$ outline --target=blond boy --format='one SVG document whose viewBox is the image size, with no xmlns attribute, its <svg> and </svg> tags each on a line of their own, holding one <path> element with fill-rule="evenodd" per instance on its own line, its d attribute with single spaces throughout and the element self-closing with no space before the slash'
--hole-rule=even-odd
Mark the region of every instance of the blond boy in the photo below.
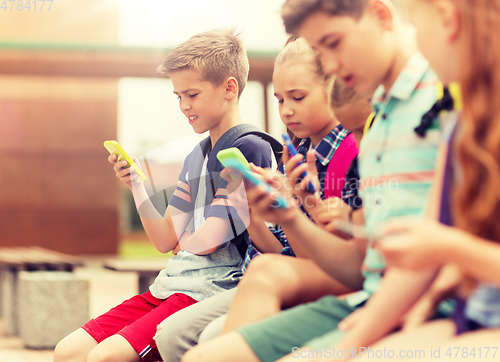
<svg viewBox="0 0 500 362">
<path fill-rule="evenodd" d="M 221 164 L 210 163 L 212 149 L 217 149 L 217 142 L 226 140 L 228 131 L 241 127 L 242 122 L 239 112 L 239 99 L 247 81 L 249 66 L 244 46 L 233 30 L 212 30 L 192 37 L 172 51 L 159 68 L 161 74 L 170 77 L 182 112 L 196 133 L 209 132 L 209 137 L 200 143 L 186 158 L 174 193 L 170 201 L 165 215 L 160 215 L 150 201 L 144 185 L 135 181 L 138 175 L 123 162 L 118 162 L 115 155 L 109 157 L 118 178 L 131 190 L 144 227 L 150 239 L 159 251 L 165 253 L 173 250 L 178 253 L 170 259 L 165 269 L 161 271 L 148 292 L 135 296 L 88 323 L 62 340 L 55 349 L 54 361 L 161 361 L 154 338 L 158 324 L 172 314 L 201 300 L 235 287 L 241 276 L 242 257 L 234 241 L 243 237 L 235 229 L 237 213 L 227 196 L 226 183 L 214 174 L 222 168 Z M 255 134 L 241 133 L 231 146 L 239 148 L 249 161 L 267 167 L 271 166 L 272 152 L 268 142 Z M 192 219 L 194 225 L 192 230 L 185 230 Z"/>
</svg>

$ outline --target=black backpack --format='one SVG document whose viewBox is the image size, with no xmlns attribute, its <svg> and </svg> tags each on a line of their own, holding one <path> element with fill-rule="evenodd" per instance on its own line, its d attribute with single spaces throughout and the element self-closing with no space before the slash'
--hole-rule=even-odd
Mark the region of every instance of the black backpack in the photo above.
<svg viewBox="0 0 500 362">
<path fill-rule="evenodd" d="M 205 207 L 204 214 L 206 215 L 216 193 L 220 181 L 219 176 L 220 171 L 224 168 L 218 160 L 216 156 L 219 151 L 232 147 L 235 141 L 240 138 L 247 135 L 255 135 L 260 137 L 269 143 L 272 149 L 277 162 L 279 164 L 282 152 L 282 144 L 272 136 L 262 131 L 256 126 L 249 124 L 240 124 L 230 129 L 223 134 L 216 143 L 212 150 L 210 150 L 211 144 L 210 137 L 203 139 L 190 155 L 190 161 L 189 170 L 196 170 L 197 174 L 194 175 L 190 174 L 190 185 L 191 193 L 197 193 L 199 185 L 201 172 L 206 155 L 210 151 L 209 157 L 207 163 L 207 181 Z M 232 242 L 234 242 L 243 258 L 244 258 L 249 241 L 247 232 L 238 235 L 236 230 L 243 230 L 241 225 L 235 225 L 241 220 L 233 219 L 228 209 L 229 218 L 233 234 Z M 195 200 L 194 196 L 191 200 Z"/>
</svg>

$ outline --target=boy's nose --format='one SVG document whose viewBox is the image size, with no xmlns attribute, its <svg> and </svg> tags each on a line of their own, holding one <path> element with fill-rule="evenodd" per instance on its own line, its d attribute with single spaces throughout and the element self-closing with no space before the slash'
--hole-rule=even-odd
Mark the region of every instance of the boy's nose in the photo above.
<svg viewBox="0 0 500 362">
<path fill-rule="evenodd" d="M 337 60 L 333 58 L 329 57 L 323 57 L 322 62 L 323 67 L 323 71 L 327 74 L 337 74 L 340 69 L 340 62 Z"/>
<path fill-rule="evenodd" d="M 182 100 L 180 102 L 180 107 L 182 111 L 187 111 L 191 109 L 191 106 L 189 102 L 185 100 L 180 99 Z"/>
</svg>

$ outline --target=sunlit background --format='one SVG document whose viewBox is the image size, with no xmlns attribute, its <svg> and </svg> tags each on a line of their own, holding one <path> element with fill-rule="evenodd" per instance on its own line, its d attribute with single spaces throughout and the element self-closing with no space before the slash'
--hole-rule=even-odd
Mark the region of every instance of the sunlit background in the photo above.
<svg viewBox="0 0 500 362">
<path fill-rule="evenodd" d="M 267 53 L 266 56 L 273 57 L 287 40 L 279 13 L 283 0 L 201 0 L 181 1 L 159 0 L 119 0 L 119 43 L 125 46 L 144 46 L 173 48 L 193 35 L 213 28 L 236 26 L 241 33 L 249 53 Z M 177 101 L 172 92 L 172 87 L 169 80 L 126 78 L 119 82 L 119 137 L 126 147 L 136 154 L 141 154 L 167 142 L 192 135 L 192 129 L 177 109 Z M 241 111 L 244 121 L 265 128 L 264 122 L 263 83 L 251 80 L 246 87 L 241 99 Z M 271 117 L 269 131 L 278 137 L 282 128 L 275 107 L 268 113 Z M 275 106 L 271 87 L 269 104 Z M 136 121 L 141 118 L 141 125 Z"/>
<path fill-rule="evenodd" d="M 116 253 L 121 238 L 137 226 L 128 190 L 119 185 L 110 166 L 106 161 L 107 154 L 101 143 L 107 139 L 117 139 L 130 154 L 140 156 L 153 152 L 157 162 L 166 164 L 168 181 L 174 183 L 183 158 L 198 139 L 180 111 L 170 81 L 157 76 L 156 69 L 169 50 L 193 35 L 217 27 L 235 27 L 241 32 L 247 48 L 251 64 L 250 80 L 241 98 L 241 112 L 243 121 L 254 124 L 278 137 L 283 130 L 270 80 L 273 60 L 285 42 L 286 36 L 279 13 L 283 0 L 57 0 L 49 1 L 0 1 L 0 126 L 0 160 L 3 166 L 0 188 L 0 246 L 19 245 L 37 245 L 73 254 Z M 153 151 L 169 143 L 168 151 L 160 154 Z"/>
</svg>

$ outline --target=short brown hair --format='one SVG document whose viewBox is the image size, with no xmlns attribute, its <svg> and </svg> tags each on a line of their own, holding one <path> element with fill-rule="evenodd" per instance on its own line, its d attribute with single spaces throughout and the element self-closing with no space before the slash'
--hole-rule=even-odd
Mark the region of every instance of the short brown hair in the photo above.
<svg viewBox="0 0 500 362">
<path fill-rule="evenodd" d="M 286 32 L 290 34 L 295 32 L 305 20 L 308 17 L 314 13 L 319 12 L 325 12 L 331 15 L 337 16 L 342 15 L 349 15 L 358 20 L 362 15 L 368 0 L 287 0 L 282 7 L 281 13 L 285 26 Z"/>
<path fill-rule="evenodd" d="M 286 0 L 281 11 L 282 18 L 285 26 L 286 32 L 290 34 L 295 33 L 305 20 L 309 16 L 317 12 L 325 12 L 333 16 L 339 16 L 346 15 L 351 16 L 356 19 L 360 19 L 367 5 L 369 0 Z M 406 20 L 409 18 L 405 7 L 401 0 L 390 0 L 393 4 L 400 15 Z"/>
<path fill-rule="evenodd" d="M 235 28 L 229 29 L 215 29 L 195 35 L 185 42 L 181 44 L 171 51 L 163 62 L 158 68 L 158 72 L 167 77 L 173 72 L 191 68 L 198 70 L 201 74 L 202 79 L 210 82 L 214 87 L 218 87 L 229 77 L 234 77 L 238 83 L 238 96 L 239 98 L 247 82 L 249 70 L 249 63 L 245 48 L 239 33 L 235 35 Z"/>
</svg>

